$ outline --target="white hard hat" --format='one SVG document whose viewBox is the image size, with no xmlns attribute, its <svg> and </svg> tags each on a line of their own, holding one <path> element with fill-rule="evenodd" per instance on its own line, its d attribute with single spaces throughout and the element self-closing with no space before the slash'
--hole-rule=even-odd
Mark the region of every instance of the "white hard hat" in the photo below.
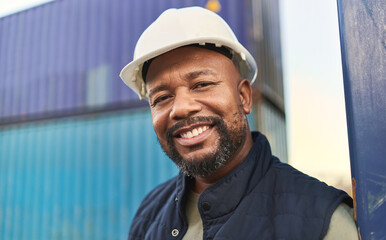
<svg viewBox="0 0 386 240">
<path fill-rule="evenodd" d="M 147 98 L 145 84 L 142 75 L 142 69 L 144 62 L 174 49 L 184 46 L 194 44 L 204 45 L 207 44 L 215 44 L 216 47 L 227 47 L 232 51 L 233 55 L 232 60 L 239 69 L 242 77 L 248 79 L 252 84 L 256 78 L 257 74 L 257 66 L 255 61 L 251 54 L 240 44 L 233 32 L 226 22 L 217 14 L 201 7 L 188 7 L 179 9 L 169 9 L 163 12 L 141 35 L 136 45 L 134 53 L 134 60 L 125 66 L 121 71 L 120 76 L 126 85 L 136 92 L 140 98 Z"/>
</svg>

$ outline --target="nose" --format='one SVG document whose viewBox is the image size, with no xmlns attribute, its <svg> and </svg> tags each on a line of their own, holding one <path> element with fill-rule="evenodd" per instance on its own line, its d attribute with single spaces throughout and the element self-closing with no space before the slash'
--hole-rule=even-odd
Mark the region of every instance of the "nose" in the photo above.
<svg viewBox="0 0 386 240">
<path fill-rule="evenodd" d="M 184 119 L 200 111 L 202 107 L 200 103 L 190 96 L 189 91 L 181 91 L 177 92 L 174 99 L 172 108 L 170 114 L 170 118 L 174 120 L 179 120 Z"/>
</svg>

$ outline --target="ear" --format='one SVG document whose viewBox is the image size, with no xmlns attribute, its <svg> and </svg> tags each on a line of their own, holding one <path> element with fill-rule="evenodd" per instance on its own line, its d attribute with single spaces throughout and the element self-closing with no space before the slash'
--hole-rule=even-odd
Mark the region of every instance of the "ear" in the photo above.
<svg viewBox="0 0 386 240">
<path fill-rule="evenodd" d="M 242 106 L 245 114 L 249 114 L 251 112 L 252 102 L 252 88 L 249 81 L 247 79 L 243 79 L 239 82 L 238 86 L 238 90 Z"/>
</svg>

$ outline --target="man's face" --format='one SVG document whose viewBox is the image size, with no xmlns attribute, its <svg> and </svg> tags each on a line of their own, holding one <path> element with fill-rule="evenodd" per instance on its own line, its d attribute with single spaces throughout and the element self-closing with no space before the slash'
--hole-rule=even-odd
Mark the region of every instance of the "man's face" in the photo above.
<svg viewBox="0 0 386 240">
<path fill-rule="evenodd" d="M 153 126 L 161 146 L 167 154 L 186 174 L 194 176 L 208 176 L 236 157 L 239 149 L 243 144 L 249 131 L 245 114 L 250 112 L 250 106 L 244 103 L 241 89 L 246 84 L 250 85 L 247 80 L 240 80 L 240 74 L 230 59 L 217 52 L 197 47 L 182 47 L 162 55 L 153 60 L 147 74 L 147 87 L 153 122 Z"/>
</svg>

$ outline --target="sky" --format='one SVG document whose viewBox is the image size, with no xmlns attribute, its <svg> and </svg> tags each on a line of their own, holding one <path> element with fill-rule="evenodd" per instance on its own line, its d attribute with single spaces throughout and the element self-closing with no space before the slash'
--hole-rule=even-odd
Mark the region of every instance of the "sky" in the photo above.
<svg viewBox="0 0 386 240">
<path fill-rule="evenodd" d="M 284 80 L 289 161 L 293 166 L 330 184 L 335 185 L 339 184 L 350 185 L 350 173 L 346 121 L 344 101 L 343 81 L 341 63 L 336 0 L 280 0 L 280 16 Z M 0 0 L 0 17 L 43 3 L 53 0 Z"/>
<path fill-rule="evenodd" d="M 324 180 L 333 185 L 338 181 L 343 181 L 346 186 L 351 184 L 344 96 L 337 11 L 337 4 L 335 0 L 280 0 L 280 6 L 282 50 L 285 91 L 286 115 L 289 153 L 289 160 L 292 165 L 301 170 Z"/>
<path fill-rule="evenodd" d="M 41 4 L 52 1 L 54 0 L 0 0 L 0 17 L 2 17 L 28 8 Z"/>
</svg>

